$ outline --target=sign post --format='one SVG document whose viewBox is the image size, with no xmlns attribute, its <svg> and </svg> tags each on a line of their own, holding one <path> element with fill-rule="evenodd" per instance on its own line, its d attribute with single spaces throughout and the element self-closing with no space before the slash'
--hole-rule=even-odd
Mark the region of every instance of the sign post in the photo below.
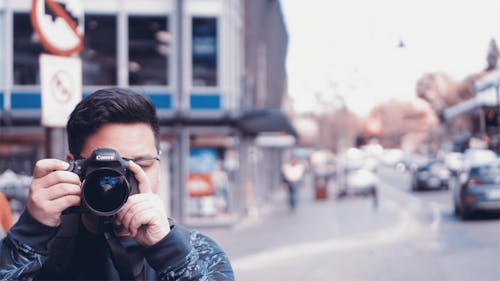
<svg viewBox="0 0 500 281">
<path fill-rule="evenodd" d="M 46 157 L 64 159 L 66 150 L 64 128 L 70 113 L 81 99 L 82 93 L 82 62 L 76 55 L 83 49 L 84 29 L 84 12 L 81 0 L 32 0 L 32 4 L 30 16 L 33 28 L 43 47 L 50 54 L 41 54 L 39 60 L 40 67 L 42 108 L 41 113 L 41 123 L 46 129 Z"/>
</svg>

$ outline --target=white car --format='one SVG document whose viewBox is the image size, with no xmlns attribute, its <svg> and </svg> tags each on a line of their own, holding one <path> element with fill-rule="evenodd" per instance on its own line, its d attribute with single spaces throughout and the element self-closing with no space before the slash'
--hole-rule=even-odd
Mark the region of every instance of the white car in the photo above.
<svg viewBox="0 0 500 281">
<path fill-rule="evenodd" d="M 377 186 L 379 181 L 378 176 L 376 172 L 376 165 L 370 161 L 363 160 L 365 161 L 357 162 L 359 161 L 347 163 L 344 169 L 344 175 L 345 181 L 338 194 L 338 197 L 351 196 L 373 196 L 375 205 L 377 202 Z"/>
</svg>

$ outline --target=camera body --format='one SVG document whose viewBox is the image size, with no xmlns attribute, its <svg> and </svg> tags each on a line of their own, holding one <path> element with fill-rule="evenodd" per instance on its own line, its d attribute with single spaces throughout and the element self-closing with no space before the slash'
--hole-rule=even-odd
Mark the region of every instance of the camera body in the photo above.
<svg viewBox="0 0 500 281">
<path fill-rule="evenodd" d="M 128 162 L 121 158 L 116 150 L 109 148 L 102 148 L 94 150 L 89 158 L 75 160 L 70 162 L 70 166 L 67 170 L 75 173 L 79 176 L 82 183 L 81 188 L 81 205 L 85 210 L 97 215 L 105 217 L 111 216 L 118 213 L 127 200 L 130 195 L 138 193 L 138 183 L 132 172 L 128 168 Z"/>
</svg>

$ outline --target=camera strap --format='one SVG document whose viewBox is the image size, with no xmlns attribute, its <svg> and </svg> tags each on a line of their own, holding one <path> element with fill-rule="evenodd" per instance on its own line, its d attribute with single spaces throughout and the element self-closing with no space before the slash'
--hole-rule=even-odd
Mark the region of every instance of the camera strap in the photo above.
<svg viewBox="0 0 500 281">
<path fill-rule="evenodd" d="M 112 261 L 119 273 L 121 280 L 144 280 L 144 258 L 141 251 L 127 251 L 127 249 L 123 247 L 115 233 L 113 229 L 112 224 L 107 224 L 104 232 L 104 236 L 111 254 Z"/>
</svg>

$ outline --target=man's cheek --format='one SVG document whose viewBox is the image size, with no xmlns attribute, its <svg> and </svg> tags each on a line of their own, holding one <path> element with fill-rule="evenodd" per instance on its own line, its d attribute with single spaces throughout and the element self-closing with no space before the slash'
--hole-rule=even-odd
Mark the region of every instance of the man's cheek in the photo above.
<svg viewBox="0 0 500 281">
<path fill-rule="evenodd" d="M 151 189 L 155 194 L 157 191 L 160 180 L 160 173 L 158 172 L 154 172 L 150 173 L 147 173 L 147 175 L 150 181 L 151 185 Z"/>
</svg>

